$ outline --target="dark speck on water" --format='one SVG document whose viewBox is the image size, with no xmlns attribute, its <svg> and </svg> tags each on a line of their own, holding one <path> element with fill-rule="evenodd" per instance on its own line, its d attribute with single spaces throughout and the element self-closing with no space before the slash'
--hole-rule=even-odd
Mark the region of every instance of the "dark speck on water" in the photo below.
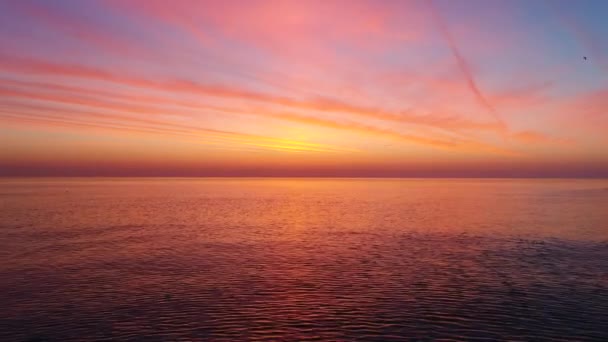
<svg viewBox="0 0 608 342">
<path fill-rule="evenodd" d="M 608 203 L 607 180 L 585 180 L 255 179 L 0 179 L 0 304 L 0 341 L 79 341 L 83 340 L 206 341 L 302 341 L 311 340 L 346 341 L 471 340 L 566 341 L 608 341 Z"/>
</svg>

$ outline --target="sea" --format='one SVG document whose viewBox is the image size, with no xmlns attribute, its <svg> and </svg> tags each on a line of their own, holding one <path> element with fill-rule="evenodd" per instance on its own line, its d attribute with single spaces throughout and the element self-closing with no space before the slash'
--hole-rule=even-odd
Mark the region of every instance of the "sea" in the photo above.
<svg viewBox="0 0 608 342">
<path fill-rule="evenodd" d="M 0 341 L 491 341 L 608 341 L 608 180 L 552 179 L 180 178 L 1 178 L 0 183 Z"/>
</svg>

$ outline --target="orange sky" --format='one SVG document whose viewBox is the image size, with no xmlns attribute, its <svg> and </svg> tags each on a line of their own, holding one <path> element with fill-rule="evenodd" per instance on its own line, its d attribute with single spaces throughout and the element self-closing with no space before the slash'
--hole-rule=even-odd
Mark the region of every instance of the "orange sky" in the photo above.
<svg viewBox="0 0 608 342">
<path fill-rule="evenodd" d="M 608 177 L 608 42 L 608 25 L 599 13 L 608 13 L 607 2 L 449 1 L 178 1 L 144 0 L 64 1 L 16 1 L 0 3 L 0 162 L 0 175 L 309 176 L 518 176 L 575 176 Z"/>
</svg>

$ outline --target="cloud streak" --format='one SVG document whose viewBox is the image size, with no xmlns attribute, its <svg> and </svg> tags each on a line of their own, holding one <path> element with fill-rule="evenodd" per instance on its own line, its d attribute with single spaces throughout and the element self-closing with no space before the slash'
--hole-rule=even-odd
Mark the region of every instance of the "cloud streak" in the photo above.
<svg viewBox="0 0 608 342">
<path fill-rule="evenodd" d="M 0 96 L 21 99 L 54 102 L 52 103 L 72 104 L 84 106 L 99 110 L 104 114 L 76 111 L 70 115 L 85 114 L 89 120 L 114 119 L 121 121 L 126 121 L 133 125 L 152 124 L 167 128 L 176 127 L 183 129 L 188 127 L 158 120 L 130 118 L 123 115 L 108 113 L 108 110 L 116 113 L 149 114 L 162 116 L 170 113 L 177 114 L 177 112 L 152 106 L 131 105 L 121 102 L 94 99 L 89 97 L 79 98 L 72 95 L 58 94 L 53 94 L 3 88 L 0 87 Z M 293 113 L 289 114 L 284 112 L 279 114 L 258 109 L 250 110 L 240 110 L 227 108 L 198 106 L 194 104 L 187 104 L 191 112 L 181 113 L 185 116 L 192 115 L 192 110 L 215 110 L 235 114 L 261 116 L 318 126 L 386 137 L 412 143 L 442 148 L 457 148 L 461 145 L 454 139 L 449 140 L 434 139 L 405 134 L 390 130 L 377 128 L 372 126 L 352 122 L 345 124 L 334 121 L 299 115 Z M 144 98 L 148 101 L 159 101 L 155 98 Z M 14 106 L 16 110 L 24 105 L 18 104 Z M 37 111 L 44 111 L 44 107 L 38 107 Z M 64 90 L 73 90 L 73 88 L 63 87 Z M 164 101 L 165 105 L 172 102 Z"/>
<path fill-rule="evenodd" d="M 487 111 L 499 125 L 503 133 L 507 131 L 508 129 L 505 123 L 498 114 L 494 106 L 481 91 L 477 83 L 469 65 L 465 58 L 464 58 L 456 41 L 441 14 L 435 5 L 432 0 L 429 0 L 428 2 L 431 13 L 441 34 L 445 40 L 453 56 L 457 63 L 459 69 L 462 73 L 468 87 L 482 107 L 486 109 Z"/>
<path fill-rule="evenodd" d="M 435 116 L 427 114 L 423 115 L 414 114 L 407 111 L 393 112 L 346 103 L 342 101 L 322 97 L 304 100 L 224 86 L 203 84 L 189 80 L 177 79 L 162 81 L 148 79 L 125 75 L 120 75 L 95 68 L 77 65 L 64 65 L 31 60 L 20 60 L 5 56 L 0 56 L 0 68 L 8 71 L 47 74 L 58 76 L 82 78 L 116 83 L 136 87 L 165 91 L 259 102 L 305 110 L 340 113 L 344 112 L 364 117 L 401 123 L 430 126 L 452 131 L 467 130 L 482 130 L 497 131 L 501 129 L 500 125 L 476 122 L 450 115 Z"/>
</svg>

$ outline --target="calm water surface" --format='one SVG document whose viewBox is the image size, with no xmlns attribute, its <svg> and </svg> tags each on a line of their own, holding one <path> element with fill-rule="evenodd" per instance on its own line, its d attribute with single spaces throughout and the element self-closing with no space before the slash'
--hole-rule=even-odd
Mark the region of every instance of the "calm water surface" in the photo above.
<svg viewBox="0 0 608 342">
<path fill-rule="evenodd" d="M 248 340 L 519 340 L 608 341 L 608 180 L 455 180 L 395 179 L 1 179 L 0 192 L 0 340 L 175 340 L 233 341 Z"/>
</svg>

